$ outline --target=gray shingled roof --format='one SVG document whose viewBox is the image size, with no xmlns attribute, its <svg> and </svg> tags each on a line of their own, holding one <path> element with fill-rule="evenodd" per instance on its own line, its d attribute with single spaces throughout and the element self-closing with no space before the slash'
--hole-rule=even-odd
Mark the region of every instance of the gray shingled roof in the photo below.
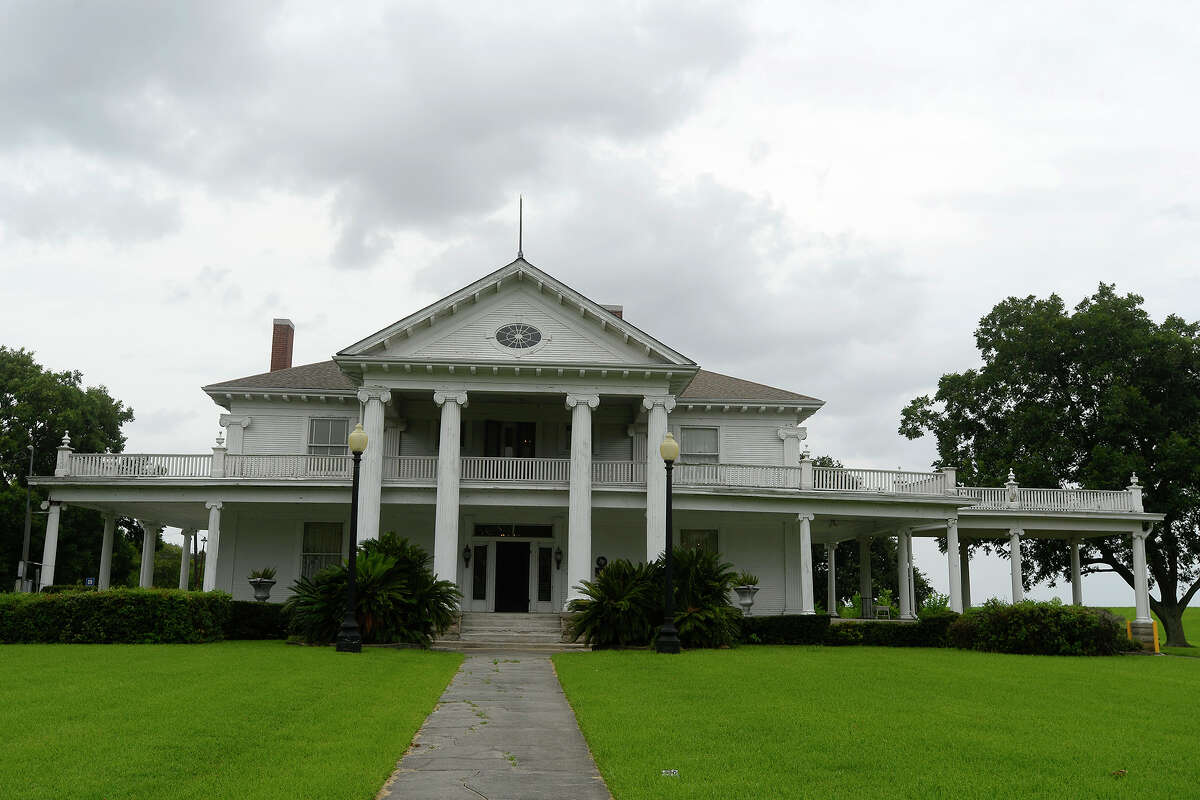
<svg viewBox="0 0 1200 800">
<path fill-rule="evenodd" d="M 352 391 L 357 388 L 342 372 L 333 360 L 303 365 L 217 383 L 203 387 L 205 391 L 225 389 L 252 389 L 256 390 L 277 389 L 340 391 Z"/>
<path fill-rule="evenodd" d="M 795 403 L 811 403 L 820 404 L 822 401 L 812 397 L 722 374 L 701 369 L 678 398 L 682 400 L 738 400 Z"/>
<path fill-rule="evenodd" d="M 242 389 L 263 390 L 300 390 L 351 391 L 357 388 L 332 360 L 225 381 L 205 386 L 205 391 Z M 819 403 L 823 401 L 801 394 L 701 369 L 680 396 L 680 400 L 707 400 L 800 403 Z"/>
</svg>

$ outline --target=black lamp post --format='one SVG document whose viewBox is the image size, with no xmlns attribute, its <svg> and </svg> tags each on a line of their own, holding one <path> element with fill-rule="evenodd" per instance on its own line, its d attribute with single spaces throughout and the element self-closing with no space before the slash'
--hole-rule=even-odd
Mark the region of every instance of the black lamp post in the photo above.
<svg viewBox="0 0 1200 800">
<path fill-rule="evenodd" d="M 666 534 L 665 560 L 664 569 L 665 603 L 664 619 L 656 640 L 656 650 L 660 653 L 680 653 L 681 647 L 677 629 L 674 625 L 673 558 L 672 514 L 673 494 L 673 465 L 679 454 L 679 445 L 668 430 L 659 449 L 665 464 L 666 475 L 665 518 Z"/>
<path fill-rule="evenodd" d="M 348 559 L 347 602 L 346 614 L 337 638 L 336 652 L 361 653 L 362 644 L 356 618 L 356 563 L 359 491 L 361 456 L 368 444 L 368 438 L 359 422 L 348 438 L 348 443 L 353 459 L 352 500 L 350 515 L 350 531 L 351 535 Z"/>
<path fill-rule="evenodd" d="M 31 442 L 27 447 L 29 454 L 29 468 L 27 476 L 25 511 L 22 552 L 18 570 L 19 586 L 18 591 L 25 592 L 28 585 L 26 581 L 28 568 L 31 533 L 31 479 L 33 474 L 34 446 Z M 32 432 L 30 434 L 32 441 Z"/>
</svg>

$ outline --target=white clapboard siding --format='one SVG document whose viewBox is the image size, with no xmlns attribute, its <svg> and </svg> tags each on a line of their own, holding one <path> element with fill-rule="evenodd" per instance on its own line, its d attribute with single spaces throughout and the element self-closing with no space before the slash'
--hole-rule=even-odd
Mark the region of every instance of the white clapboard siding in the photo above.
<svg viewBox="0 0 1200 800">
<path fill-rule="evenodd" d="M 251 425 L 244 431 L 243 450 L 244 454 L 302 454 L 307 452 L 308 416 L 287 416 L 254 414 Z"/>
<path fill-rule="evenodd" d="M 502 290 L 501 296 L 484 298 L 478 308 L 466 308 L 454 316 L 414 335 L 410 345 L 402 339 L 392 344 L 393 352 L 409 352 L 416 358 L 512 361 L 513 351 L 493 346 L 489 339 L 504 323 L 521 322 L 536 326 L 548 340 L 528 357 L 543 362 L 644 363 L 649 360 L 612 334 L 601 331 L 594 321 L 586 321 L 565 311 L 550 296 L 540 296 L 526 287 L 516 287 L 510 291 Z"/>
<path fill-rule="evenodd" d="M 384 434 L 384 456 L 394 456 L 399 455 L 400 439 L 401 433 L 399 429 L 394 427 L 385 427 Z"/>
<path fill-rule="evenodd" d="M 632 459 L 632 441 L 627 432 L 627 425 L 606 423 L 593 425 L 593 454 L 595 459 L 606 461 L 628 460 Z"/>
<path fill-rule="evenodd" d="M 435 455 L 437 451 L 435 446 L 439 430 L 439 420 L 417 419 L 409 421 L 407 428 L 401 435 L 400 454 L 406 456 L 420 456 Z"/>
</svg>

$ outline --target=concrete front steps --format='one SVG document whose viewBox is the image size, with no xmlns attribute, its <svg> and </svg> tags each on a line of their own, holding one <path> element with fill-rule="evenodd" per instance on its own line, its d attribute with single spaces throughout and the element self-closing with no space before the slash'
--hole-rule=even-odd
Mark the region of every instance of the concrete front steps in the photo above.
<svg viewBox="0 0 1200 800">
<path fill-rule="evenodd" d="M 462 614 L 459 639 L 443 638 L 434 642 L 434 649 L 464 651 L 493 650 L 516 651 L 539 651 L 552 652 L 589 649 L 585 644 L 562 641 L 560 614 L 554 613 L 493 613 L 467 612 Z"/>
</svg>

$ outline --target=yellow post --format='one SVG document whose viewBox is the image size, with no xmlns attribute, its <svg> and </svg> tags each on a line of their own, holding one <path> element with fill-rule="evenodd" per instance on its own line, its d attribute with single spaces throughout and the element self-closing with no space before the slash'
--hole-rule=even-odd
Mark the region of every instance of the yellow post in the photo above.
<svg viewBox="0 0 1200 800">
<path fill-rule="evenodd" d="M 1152 623 L 1153 627 L 1154 645 L 1154 651 L 1156 654 L 1160 652 L 1158 628 L 1157 620 L 1153 620 Z"/>
<path fill-rule="evenodd" d="M 1131 622 L 1127 619 L 1126 623 L 1127 631 L 1127 638 L 1132 640 Z"/>
</svg>

